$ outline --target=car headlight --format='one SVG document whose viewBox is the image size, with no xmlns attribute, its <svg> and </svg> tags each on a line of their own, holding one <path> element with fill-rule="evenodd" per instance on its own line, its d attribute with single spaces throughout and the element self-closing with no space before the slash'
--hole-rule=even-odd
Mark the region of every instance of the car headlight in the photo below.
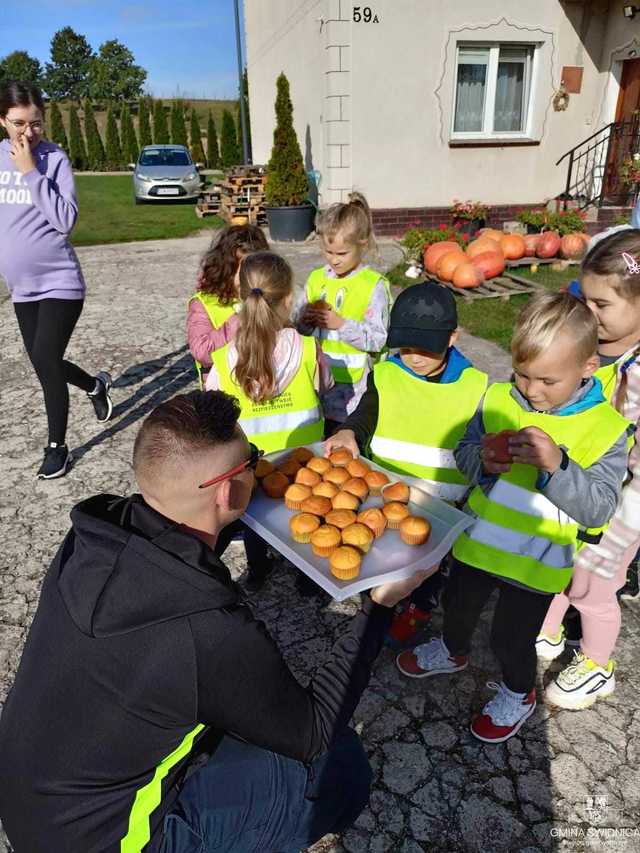
<svg viewBox="0 0 640 853">
<path fill-rule="evenodd" d="M 152 178 L 141 173 L 137 173 L 136 175 L 137 179 L 138 179 L 145 182 L 152 182 L 153 180 Z"/>
<path fill-rule="evenodd" d="M 195 171 L 191 173 L 190 173 L 186 176 L 185 180 L 190 181 L 197 179 L 198 175 L 199 174 Z"/>
</svg>

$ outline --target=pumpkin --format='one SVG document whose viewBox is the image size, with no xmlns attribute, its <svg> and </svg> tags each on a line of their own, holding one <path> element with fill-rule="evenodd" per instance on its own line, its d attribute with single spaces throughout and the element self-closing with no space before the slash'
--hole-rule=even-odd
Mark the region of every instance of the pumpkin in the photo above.
<svg viewBox="0 0 640 853">
<path fill-rule="evenodd" d="M 500 252 L 502 251 L 500 245 L 493 239 L 486 237 L 482 237 L 471 242 L 466 249 L 466 253 L 469 258 L 472 258 L 481 253 L 489 251 Z"/>
<path fill-rule="evenodd" d="M 505 268 L 505 262 L 504 257 L 501 253 L 490 251 L 476 255 L 471 262 L 475 268 L 476 267 L 486 280 L 490 279 L 503 273 Z"/>
<path fill-rule="evenodd" d="M 561 239 L 560 252 L 562 257 L 566 259 L 579 260 L 586 254 L 587 245 L 581 234 L 575 233 L 565 235 Z"/>
<path fill-rule="evenodd" d="M 557 232 L 553 231 L 547 231 L 542 234 L 538 243 L 536 253 L 539 258 L 545 259 L 555 257 L 560 249 L 561 241 Z"/>
<path fill-rule="evenodd" d="M 539 241 L 541 237 L 541 234 L 529 234 L 524 236 L 525 248 L 525 257 L 531 257 L 536 255 L 537 247 Z"/>
<path fill-rule="evenodd" d="M 501 239 L 504 235 L 504 232 L 499 230 L 487 227 L 479 230 L 478 233 L 479 237 L 486 237 L 495 240 L 499 244 Z"/>
<path fill-rule="evenodd" d="M 452 280 L 453 285 L 458 288 L 464 289 L 478 287 L 483 281 L 483 277 L 480 271 L 470 261 L 466 261 L 459 264 L 455 269 Z"/>
<path fill-rule="evenodd" d="M 436 275 L 440 280 L 449 282 L 452 280 L 456 267 L 467 261 L 466 255 L 459 249 L 444 254 L 440 259 L 436 268 Z"/>
<path fill-rule="evenodd" d="M 445 241 L 431 244 L 424 252 L 424 266 L 427 272 L 431 274 L 435 274 L 437 264 L 441 257 L 448 252 L 459 249 L 458 243 L 451 241 Z"/>
<path fill-rule="evenodd" d="M 518 234 L 503 235 L 500 246 L 506 259 L 512 260 L 516 260 L 524 257 L 526 249 L 526 245 L 523 237 Z"/>
</svg>

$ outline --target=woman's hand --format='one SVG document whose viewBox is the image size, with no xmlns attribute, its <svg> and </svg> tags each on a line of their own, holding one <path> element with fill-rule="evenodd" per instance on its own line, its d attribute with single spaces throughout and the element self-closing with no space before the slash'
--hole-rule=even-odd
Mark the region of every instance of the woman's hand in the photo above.
<svg viewBox="0 0 640 853">
<path fill-rule="evenodd" d="M 351 452 L 354 458 L 358 458 L 360 454 L 358 445 L 355 439 L 355 433 L 349 429 L 344 429 L 336 432 L 325 441 L 324 446 L 324 456 L 329 457 L 330 453 L 339 448 L 343 448 Z"/>
<path fill-rule="evenodd" d="M 374 602 L 381 605 L 389 608 L 393 607 L 409 595 L 425 580 L 436 572 L 439 568 L 439 563 L 427 569 L 418 572 L 406 580 L 384 584 L 370 590 L 370 596 Z"/>
<path fill-rule="evenodd" d="M 26 137 L 23 135 L 12 141 L 12 148 L 10 155 L 15 164 L 18 171 L 24 175 L 36 168 L 36 164 L 32 152 L 29 142 Z"/>
</svg>

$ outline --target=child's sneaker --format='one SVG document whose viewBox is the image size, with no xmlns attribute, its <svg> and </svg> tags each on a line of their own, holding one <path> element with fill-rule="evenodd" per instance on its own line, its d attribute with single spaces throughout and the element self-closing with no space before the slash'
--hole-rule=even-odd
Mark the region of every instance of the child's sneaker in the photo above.
<svg viewBox="0 0 640 853">
<path fill-rule="evenodd" d="M 627 572 L 625 585 L 619 590 L 618 595 L 621 600 L 636 600 L 640 597 L 640 593 L 638 577 L 638 561 L 634 560 L 629 566 Z"/>
<path fill-rule="evenodd" d="M 520 693 L 515 693 L 507 688 L 503 683 L 499 684 L 488 682 L 487 686 L 497 691 L 496 696 L 485 705 L 482 712 L 473 719 L 470 728 L 471 733 L 481 741 L 489 743 L 500 743 L 506 741 L 517 733 L 526 720 L 534 712 L 536 705 L 535 687 L 528 694 Z"/>
<path fill-rule="evenodd" d="M 108 421 L 112 415 L 113 407 L 108 391 L 112 385 L 112 380 L 110 374 L 101 370 L 96 376 L 96 387 L 92 392 L 88 392 L 88 396 L 93 405 L 96 416 L 99 423 L 104 423 Z"/>
<path fill-rule="evenodd" d="M 420 609 L 415 604 L 411 603 L 408 606 L 395 613 L 390 627 L 385 638 L 385 644 L 393 648 L 400 649 L 412 644 L 417 640 L 417 635 L 423 632 L 427 623 L 431 617 L 431 613 Z"/>
<path fill-rule="evenodd" d="M 418 645 L 413 649 L 406 650 L 398 655 L 396 659 L 396 664 L 401 673 L 411 678 L 421 678 L 441 674 L 454 673 L 465 669 L 468 665 L 468 657 L 463 655 L 459 656 L 451 656 L 442 639 L 434 638 L 430 642 Z"/>
<path fill-rule="evenodd" d="M 536 639 L 535 645 L 537 657 L 540 659 L 550 661 L 555 659 L 563 653 L 565 648 L 565 639 L 563 626 L 555 636 L 540 633 Z"/>
<path fill-rule="evenodd" d="M 572 663 L 567 666 L 547 688 L 545 692 L 545 700 L 559 707 L 571 710 L 578 710 L 586 708 L 594 704 L 598 699 L 610 696 L 615 691 L 615 665 L 613 659 L 608 662 L 607 667 L 603 667 L 587 657 L 581 652 L 576 652 Z"/>
<path fill-rule="evenodd" d="M 37 474 L 38 479 L 52 479 L 64 476 L 72 459 L 66 444 L 60 445 L 51 442 L 44 450 L 44 458 Z"/>
</svg>

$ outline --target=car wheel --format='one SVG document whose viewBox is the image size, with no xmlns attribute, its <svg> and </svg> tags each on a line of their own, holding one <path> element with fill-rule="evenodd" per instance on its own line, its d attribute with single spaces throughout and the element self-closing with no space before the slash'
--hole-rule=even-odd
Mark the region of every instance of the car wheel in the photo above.
<svg viewBox="0 0 640 853">
<path fill-rule="evenodd" d="M 141 205 L 144 203 L 142 199 L 136 196 L 134 198 L 135 205 Z"/>
</svg>

